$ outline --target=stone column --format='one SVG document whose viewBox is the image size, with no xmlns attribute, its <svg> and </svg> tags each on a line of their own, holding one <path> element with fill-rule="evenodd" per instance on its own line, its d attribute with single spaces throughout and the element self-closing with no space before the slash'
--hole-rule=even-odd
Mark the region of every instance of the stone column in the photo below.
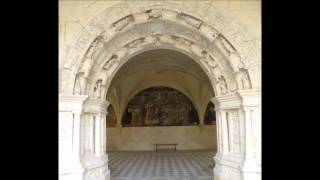
<svg viewBox="0 0 320 180">
<path fill-rule="evenodd" d="M 239 93 L 242 98 L 242 107 L 244 118 L 244 148 L 245 149 L 243 163 L 241 169 L 243 176 L 244 180 L 261 180 L 261 165 L 257 163 L 260 162 L 260 157 L 257 153 L 260 149 L 259 145 L 261 140 L 259 134 L 261 131 L 261 127 L 259 122 L 261 118 L 260 110 L 261 108 L 261 98 L 260 94 L 254 92 L 248 91 L 240 91 Z M 254 138 L 258 136 L 260 138 Z"/>
<path fill-rule="evenodd" d="M 79 161 L 80 162 L 80 131 L 81 127 L 80 124 L 80 120 L 81 112 L 73 112 L 73 131 L 72 148 L 72 153 L 76 155 L 76 157 Z"/>
<path fill-rule="evenodd" d="M 229 150 L 229 136 L 228 131 L 227 116 L 226 117 L 227 112 L 223 110 L 220 110 L 221 116 L 221 121 L 220 119 L 221 124 L 222 138 L 223 136 L 222 141 L 222 153 L 224 154 L 228 154 Z"/>
<path fill-rule="evenodd" d="M 217 152 L 216 157 L 217 157 L 221 154 L 222 150 L 222 146 L 221 131 L 222 130 L 221 123 L 221 115 L 220 110 L 219 112 L 216 108 L 216 125 L 217 141 Z"/>
<path fill-rule="evenodd" d="M 260 92 L 249 90 L 243 90 L 213 98 L 217 114 L 217 125 L 218 147 L 218 152 L 215 157 L 214 178 L 216 180 L 257 180 L 261 179 L 261 167 L 255 162 L 260 161 L 256 155 L 255 150 L 260 148 L 255 144 L 260 144 L 259 142 L 255 142 L 254 139 L 258 139 L 256 133 L 257 132 L 261 132 L 261 128 L 256 125 L 254 128 L 252 123 L 259 119 L 260 114 L 254 112 L 259 112 L 260 102 Z M 229 125 L 228 127 L 227 120 L 229 120 Z M 228 117 L 227 119 L 226 113 L 228 113 Z M 260 123 L 253 123 L 256 124 Z"/>
<path fill-rule="evenodd" d="M 110 180 L 110 171 L 108 167 L 108 157 L 106 153 L 106 120 L 107 108 L 109 104 L 106 100 L 93 98 L 95 99 L 89 99 L 85 102 L 84 109 L 84 113 L 91 117 L 95 121 L 95 125 L 91 127 L 94 132 L 94 137 L 93 146 L 95 150 L 94 153 L 88 156 L 83 160 L 85 171 L 85 180 Z"/>
<path fill-rule="evenodd" d="M 244 116 L 245 116 L 244 120 L 245 128 L 245 151 L 246 149 L 244 156 L 245 154 L 245 163 L 251 162 L 253 158 L 253 148 L 252 135 L 252 129 L 251 116 L 252 110 L 250 109 L 245 109 L 244 112 Z"/>
<path fill-rule="evenodd" d="M 95 138 L 94 136 L 95 140 L 95 145 L 94 143 L 95 149 L 95 155 L 97 156 L 101 156 L 103 152 L 102 147 L 102 135 L 101 131 L 103 127 L 102 126 L 102 120 L 100 112 L 99 114 L 94 115 L 95 117 Z"/>
<path fill-rule="evenodd" d="M 198 125 L 201 133 L 202 131 L 203 133 L 204 127 L 205 129 L 204 117 L 203 118 L 204 114 L 203 116 L 199 117 L 199 125 Z"/>
<path fill-rule="evenodd" d="M 83 166 L 80 151 L 81 153 L 81 144 L 82 146 L 81 137 L 82 133 L 81 128 L 81 119 L 83 103 L 87 99 L 87 95 L 59 95 L 59 180 L 83 180 L 83 176 L 84 170 Z"/>
</svg>

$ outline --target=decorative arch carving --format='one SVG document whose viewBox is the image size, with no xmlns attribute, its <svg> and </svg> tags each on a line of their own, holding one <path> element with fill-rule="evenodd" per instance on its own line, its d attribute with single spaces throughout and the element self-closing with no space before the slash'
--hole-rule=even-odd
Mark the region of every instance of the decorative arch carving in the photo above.
<svg viewBox="0 0 320 180">
<path fill-rule="evenodd" d="M 196 55 L 205 51 L 214 52 L 217 48 L 221 53 L 219 59 L 225 58 L 227 60 L 220 60 L 220 65 L 222 69 L 215 65 L 215 60 L 211 55 L 207 56 L 212 60 L 205 59 L 205 65 L 210 72 L 211 79 L 216 79 L 211 82 L 215 85 L 216 94 L 224 94 L 229 91 L 233 91 L 242 87 L 242 89 L 249 89 L 253 87 L 249 75 L 248 70 L 250 66 L 250 60 L 260 57 L 258 52 L 253 52 L 255 48 L 244 48 L 243 44 L 239 45 L 240 42 L 232 44 L 236 39 L 228 40 L 223 32 L 225 29 L 218 30 L 221 22 L 226 20 L 217 11 L 214 17 L 219 17 L 217 22 L 213 25 L 192 14 L 182 11 L 178 11 L 171 7 L 153 8 L 145 7 L 145 10 L 136 11 L 116 20 L 111 23 L 111 26 L 103 25 L 102 20 L 108 12 L 105 11 L 100 17 L 93 19 L 79 35 L 79 38 L 73 47 L 73 51 L 67 54 L 68 60 L 64 65 L 65 71 L 71 71 L 71 75 L 76 78 L 70 78 L 70 73 L 63 73 L 61 81 L 62 91 L 70 91 L 63 85 L 70 84 L 63 81 L 71 81 L 73 85 L 73 93 L 79 93 L 80 88 L 80 94 L 91 94 L 87 91 L 94 88 L 90 87 L 84 87 L 88 82 L 88 75 L 98 60 L 98 51 L 106 50 L 103 44 L 109 41 L 114 41 L 123 33 L 131 28 L 135 28 L 138 24 L 142 24 L 160 19 L 163 21 L 177 24 L 184 27 L 191 29 L 190 32 L 183 32 L 179 36 L 175 34 L 169 35 L 167 34 L 155 33 L 148 37 L 141 37 L 125 44 L 118 52 L 123 51 L 121 55 L 133 54 L 131 51 L 138 49 L 149 43 L 153 44 L 153 48 L 160 48 L 162 43 L 166 48 L 169 44 L 173 44 L 175 48 L 180 49 L 185 48 L 193 54 Z M 105 63 L 104 68 L 100 71 L 108 75 L 107 71 L 112 71 L 115 65 L 119 65 L 121 57 L 113 52 L 106 52 L 113 55 Z M 211 47 L 217 47 L 214 49 L 208 49 L 204 50 L 204 45 L 200 45 L 194 40 L 190 40 L 186 36 L 192 31 L 204 37 L 207 45 L 211 43 Z M 220 72 L 229 73 L 224 69 L 227 63 L 233 75 L 220 75 Z M 227 85 L 231 82 L 236 82 L 237 85 Z M 93 39 L 90 45 L 85 45 Z M 63 74 L 68 74 L 69 79 Z M 91 76 L 89 81 L 94 81 Z M 235 29 L 241 29 L 238 25 Z M 105 77 L 106 81 L 111 77 Z M 92 30 L 90 34 L 88 29 Z M 243 33 L 241 38 L 245 37 Z M 76 60 L 81 58 L 82 61 Z M 109 85 L 106 82 L 106 87 Z"/>
</svg>

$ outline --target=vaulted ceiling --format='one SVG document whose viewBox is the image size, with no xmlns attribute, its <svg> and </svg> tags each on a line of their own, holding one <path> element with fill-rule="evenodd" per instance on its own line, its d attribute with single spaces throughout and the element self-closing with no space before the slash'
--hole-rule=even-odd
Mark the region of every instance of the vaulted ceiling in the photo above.
<svg viewBox="0 0 320 180">
<path fill-rule="evenodd" d="M 193 103 L 198 112 L 200 121 L 203 118 L 207 105 L 210 100 L 214 95 L 210 82 L 207 76 L 200 66 L 192 59 L 186 55 L 176 51 L 164 49 L 159 49 L 155 50 L 150 50 L 137 55 L 132 58 L 118 70 L 112 81 L 106 98 L 110 101 L 114 108 L 118 119 L 121 115 L 130 99 L 139 92 L 147 88 L 157 86 L 167 86 L 178 90 L 185 94 Z"/>
</svg>

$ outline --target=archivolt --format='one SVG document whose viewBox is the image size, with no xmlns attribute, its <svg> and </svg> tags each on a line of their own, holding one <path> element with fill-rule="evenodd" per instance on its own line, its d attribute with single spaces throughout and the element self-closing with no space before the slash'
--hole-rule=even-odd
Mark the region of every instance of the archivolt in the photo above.
<svg viewBox="0 0 320 180">
<path fill-rule="evenodd" d="M 222 94 L 239 89 L 251 89 L 253 85 L 250 79 L 250 74 L 248 71 L 252 65 L 255 65 L 252 60 L 259 58 L 259 53 L 256 53 L 254 46 L 241 43 L 248 39 L 241 34 L 228 40 L 225 34 L 219 31 L 219 27 L 228 34 L 234 29 L 239 29 L 237 25 L 230 29 L 225 19 L 221 18 L 217 20 L 215 25 L 209 24 L 200 18 L 177 9 L 172 6 L 162 5 L 155 8 L 151 7 L 146 7 L 134 8 L 140 12 L 130 13 L 126 10 L 127 14 L 121 16 L 109 13 L 115 13 L 117 8 L 115 6 L 112 11 L 107 11 L 98 18 L 93 19 L 80 34 L 78 39 L 67 56 L 61 75 L 60 93 L 70 93 L 89 94 L 90 96 L 105 97 L 107 92 L 105 90 L 109 85 L 112 78 L 118 69 L 131 57 L 141 52 L 149 49 L 164 48 L 177 50 L 191 57 L 205 70 L 212 83 L 215 94 Z M 113 22 L 104 21 L 108 14 L 112 17 L 118 17 L 118 19 L 110 18 Z M 211 17 L 223 17 L 217 12 Z M 222 29 L 221 24 L 224 24 Z"/>
</svg>

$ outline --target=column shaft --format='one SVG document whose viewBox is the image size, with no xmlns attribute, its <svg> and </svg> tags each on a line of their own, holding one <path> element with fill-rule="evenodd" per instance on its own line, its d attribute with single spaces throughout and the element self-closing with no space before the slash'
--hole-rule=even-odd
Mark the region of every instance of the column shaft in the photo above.
<svg viewBox="0 0 320 180">
<path fill-rule="evenodd" d="M 223 149 L 222 150 L 223 154 L 227 154 L 229 150 L 229 144 L 228 146 L 229 142 L 228 143 L 229 139 L 228 134 L 227 117 L 226 114 L 227 112 L 223 110 L 221 110 L 221 118 L 222 116 L 221 120 L 222 124 L 221 122 L 222 128 L 221 127 L 222 133 L 222 144 L 223 142 L 222 147 Z"/>
<path fill-rule="evenodd" d="M 102 115 L 99 114 L 95 115 L 95 122 L 96 120 L 95 125 L 95 155 L 97 156 L 101 156 L 101 146 L 102 148 L 101 144 L 102 140 L 101 142 L 101 125 L 102 127 L 101 123 L 102 119 L 101 121 L 101 116 Z"/>
<path fill-rule="evenodd" d="M 76 157 L 80 159 L 80 114 L 76 113 L 74 113 L 73 116 L 74 116 L 73 119 L 73 130 L 72 147 L 72 152 L 75 156 Z"/>
</svg>

